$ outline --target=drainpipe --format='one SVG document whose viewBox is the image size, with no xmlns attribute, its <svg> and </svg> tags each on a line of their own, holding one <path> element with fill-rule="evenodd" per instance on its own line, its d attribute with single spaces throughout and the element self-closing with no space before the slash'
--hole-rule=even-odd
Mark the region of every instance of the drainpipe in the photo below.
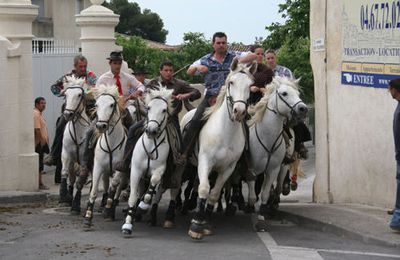
<svg viewBox="0 0 400 260">
<path fill-rule="evenodd" d="M 327 69 L 328 63 L 327 59 L 328 33 L 327 34 L 328 27 L 328 18 L 327 14 L 328 10 L 328 0 L 325 0 L 325 25 L 324 23 L 325 29 L 324 35 L 325 41 L 325 52 L 324 59 L 325 67 L 324 65 L 325 81 L 325 86 L 326 110 L 326 116 L 327 134 L 326 139 L 327 137 L 327 193 L 328 201 L 331 205 L 333 202 L 333 195 L 331 192 L 331 178 L 330 149 L 329 120 L 329 105 L 328 84 L 328 80 Z"/>
</svg>

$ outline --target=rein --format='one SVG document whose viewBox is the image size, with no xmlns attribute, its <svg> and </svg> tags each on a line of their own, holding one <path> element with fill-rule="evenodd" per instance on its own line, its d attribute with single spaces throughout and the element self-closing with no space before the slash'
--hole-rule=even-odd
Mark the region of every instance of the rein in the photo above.
<svg viewBox="0 0 400 260">
<path fill-rule="evenodd" d="M 144 135 L 142 138 L 142 145 L 145 152 L 148 158 L 147 161 L 147 167 L 145 175 L 147 175 L 150 167 L 150 161 L 153 160 L 157 160 L 159 155 L 158 149 L 165 140 L 167 134 L 164 135 L 160 142 L 159 141 L 157 145 L 157 141 L 160 137 L 166 130 L 166 123 L 164 127 L 160 132 L 159 134 L 154 140 L 154 145 L 155 147 L 149 152 L 145 145 L 144 140 Z M 167 116 L 164 116 L 161 122 L 159 122 L 156 120 L 149 120 L 147 114 L 147 125 L 149 122 L 153 122 L 157 124 L 159 128 L 163 125 L 166 120 Z M 152 99 L 159 99 L 163 101 L 167 104 L 167 108 L 168 108 L 168 101 L 161 97 L 156 97 Z M 167 113 L 168 117 L 170 115 L 168 109 L 167 109 Z M 152 154 L 155 153 L 155 156 Z"/>
<path fill-rule="evenodd" d="M 264 175 L 266 173 L 269 166 L 270 160 L 272 156 L 281 145 L 283 141 L 283 128 L 273 143 L 272 147 L 269 149 L 268 149 L 259 136 L 257 128 L 257 124 L 255 124 L 255 131 L 257 139 L 263 148 L 268 154 L 267 162 L 263 171 Z M 278 140 L 280 140 L 279 143 L 278 145 Z"/>
<path fill-rule="evenodd" d="M 108 137 L 108 136 L 112 134 L 116 126 L 121 119 L 121 114 L 120 114 L 117 120 L 112 127 L 111 131 L 107 131 L 102 134 L 100 138 L 102 138 L 104 136 L 105 141 L 107 146 L 105 150 L 101 144 L 101 139 L 100 139 L 99 144 L 99 146 L 103 152 L 108 153 L 109 157 L 109 163 L 110 171 L 112 170 L 113 156 L 113 152 L 121 149 L 124 142 L 126 138 L 125 134 L 124 134 L 122 139 L 118 145 L 114 148 L 112 150 L 109 144 Z M 113 110 L 108 120 L 98 120 L 98 122 L 102 122 L 107 124 L 107 126 L 110 126 L 110 122 L 116 112 L 117 106 L 118 108 L 118 103 L 114 96 L 110 94 L 106 93 L 99 95 L 102 96 L 107 96 L 105 95 L 112 97 L 114 101 L 114 105 Z"/>
<path fill-rule="evenodd" d="M 81 110 L 79 112 L 78 110 L 83 103 L 84 105 L 84 89 L 81 87 L 69 87 L 66 91 L 69 89 L 79 89 L 82 91 L 82 95 L 80 100 L 76 108 L 75 109 L 71 109 L 65 108 L 65 110 L 71 112 L 73 115 L 71 122 L 73 130 L 73 134 L 70 129 L 72 128 L 68 127 L 68 130 L 72 140 L 74 143 L 76 147 L 76 152 L 77 160 L 78 164 L 80 164 L 79 153 L 79 147 L 84 143 L 83 139 L 81 143 L 78 143 L 76 131 L 76 125 L 77 121 L 79 123 L 80 119 L 84 119 L 82 120 L 87 124 L 80 124 L 83 126 L 90 126 L 90 122 L 84 118 L 81 114 L 85 111 L 85 106 L 83 105 Z"/>
</svg>

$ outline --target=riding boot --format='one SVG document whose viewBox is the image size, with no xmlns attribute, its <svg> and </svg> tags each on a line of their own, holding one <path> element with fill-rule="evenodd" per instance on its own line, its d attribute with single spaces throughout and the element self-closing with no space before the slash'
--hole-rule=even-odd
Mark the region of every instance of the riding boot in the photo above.
<svg viewBox="0 0 400 260">
<path fill-rule="evenodd" d="M 129 172 L 129 168 L 132 158 L 133 151 L 138 140 L 143 133 L 144 131 L 144 125 L 145 121 L 141 120 L 135 124 L 130 127 L 128 132 L 127 141 L 125 146 L 123 160 L 117 163 L 116 166 L 116 170 L 122 172 Z"/>
<path fill-rule="evenodd" d="M 61 115 L 57 120 L 55 136 L 52 145 L 51 149 L 50 154 L 45 157 L 43 163 L 48 166 L 56 165 L 58 160 L 61 160 L 62 144 L 63 136 L 66 124 L 69 122 Z"/>
</svg>

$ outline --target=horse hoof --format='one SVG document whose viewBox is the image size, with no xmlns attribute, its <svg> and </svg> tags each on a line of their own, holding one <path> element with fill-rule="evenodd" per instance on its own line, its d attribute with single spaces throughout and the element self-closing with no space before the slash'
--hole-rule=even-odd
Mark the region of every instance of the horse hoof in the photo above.
<svg viewBox="0 0 400 260">
<path fill-rule="evenodd" d="M 290 187 L 289 183 L 284 183 L 282 187 L 282 195 L 287 196 L 290 192 Z"/>
<path fill-rule="evenodd" d="M 298 185 L 297 182 L 291 182 L 290 187 L 292 191 L 293 189 L 293 191 L 297 190 Z"/>
<path fill-rule="evenodd" d="M 204 228 L 203 233 L 204 236 L 209 236 L 214 235 L 214 232 L 210 229 L 212 228 Z"/>
<path fill-rule="evenodd" d="M 244 212 L 247 214 L 255 213 L 255 206 L 253 205 L 246 205 L 244 209 Z"/>
<path fill-rule="evenodd" d="M 125 223 L 122 227 L 121 232 L 123 236 L 131 236 L 132 232 L 132 226 L 133 228 L 132 224 L 129 224 Z"/>
<path fill-rule="evenodd" d="M 171 221 L 167 220 L 164 222 L 163 228 L 168 229 L 176 228 L 175 227 L 175 223 Z"/>
<path fill-rule="evenodd" d="M 146 211 L 150 208 L 150 204 L 146 204 L 144 201 L 140 201 L 139 205 L 138 206 L 138 211 L 139 209 L 142 210 L 144 212 L 148 212 Z"/>
<path fill-rule="evenodd" d="M 266 222 L 262 220 L 258 220 L 256 224 L 255 223 L 255 228 L 256 232 L 265 232 L 267 231 L 267 227 Z"/>
<path fill-rule="evenodd" d="M 92 223 L 91 219 L 87 218 L 84 218 L 83 223 L 84 228 L 86 229 L 90 229 L 92 227 Z"/>
<path fill-rule="evenodd" d="M 70 212 L 71 215 L 80 215 L 81 211 L 81 209 L 74 209 L 72 208 Z"/>
<path fill-rule="evenodd" d="M 192 239 L 197 240 L 201 240 L 203 237 L 203 233 L 193 232 L 195 231 L 189 230 L 188 234 Z"/>
<path fill-rule="evenodd" d="M 112 208 L 105 208 L 103 212 L 103 218 L 106 219 L 104 220 L 108 222 L 113 221 L 115 220 L 115 216 L 114 216 Z"/>
<path fill-rule="evenodd" d="M 225 211 L 225 215 L 228 216 L 234 216 L 236 213 L 237 208 L 234 205 L 230 204 L 228 205 L 227 206 Z"/>
</svg>

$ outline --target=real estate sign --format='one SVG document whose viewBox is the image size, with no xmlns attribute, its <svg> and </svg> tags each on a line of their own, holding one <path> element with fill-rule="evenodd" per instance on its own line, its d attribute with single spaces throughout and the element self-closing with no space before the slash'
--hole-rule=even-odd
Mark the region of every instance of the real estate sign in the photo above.
<svg viewBox="0 0 400 260">
<path fill-rule="evenodd" d="M 387 88 L 389 79 L 400 78 L 400 0 L 392 1 L 366 0 L 343 0 L 342 25 L 343 47 L 342 54 L 342 84 L 380 88 Z"/>
</svg>

